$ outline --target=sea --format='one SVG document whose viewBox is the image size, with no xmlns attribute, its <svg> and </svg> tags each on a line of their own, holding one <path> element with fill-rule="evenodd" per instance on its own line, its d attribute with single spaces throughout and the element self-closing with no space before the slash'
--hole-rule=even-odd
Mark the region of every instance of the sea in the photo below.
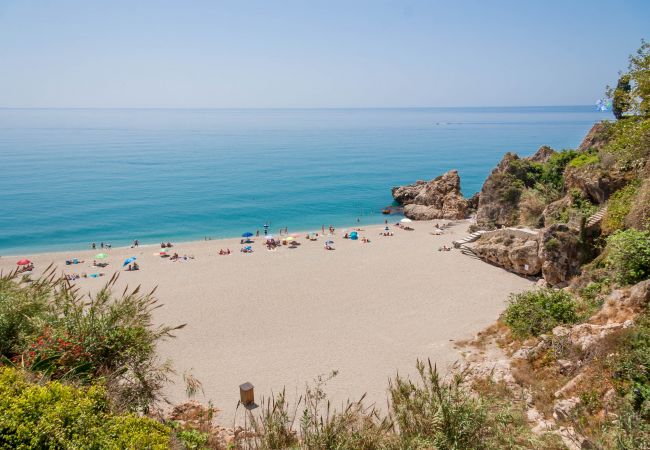
<svg viewBox="0 0 650 450">
<path fill-rule="evenodd" d="M 89 248 L 92 242 L 123 246 L 137 239 L 142 243 L 171 242 L 240 236 L 246 232 L 257 233 L 267 223 L 271 234 L 286 226 L 290 232 L 319 231 L 321 227 L 384 223 L 381 209 L 392 204 L 391 187 L 431 179 L 453 168 L 459 171 L 463 193 L 468 197 L 479 190 L 487 175 L 508 150 L 527 157 L 544 144 L 556 149 L 575 148 L 594 123 L 611 117 L 611 113 L 598 112 L 594 106 L 564 106 L 560 107 L 499 107 L 371 109 L 0 109 L 0 256 Z"/>
</svg>

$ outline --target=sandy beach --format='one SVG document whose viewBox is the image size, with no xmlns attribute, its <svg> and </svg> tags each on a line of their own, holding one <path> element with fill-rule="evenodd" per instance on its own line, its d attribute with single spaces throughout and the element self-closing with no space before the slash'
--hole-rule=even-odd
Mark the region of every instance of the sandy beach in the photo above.
<svg viewBox="0 0 650 450">
<path fill-rule="evenodd" d="M 199 394 L 198 400 L 212 400 L 221 411 L 220 422 L 231 424 L 239 396 L 238 385 L 249 380 L 255 387 L 256 401 L 285 387 L 290 397 L 319 375 L 338 369 L 339 375 L 326 386 L 334 405 L 367 393 L 369 402 L 385 405 L 389 376 L 413 373 L 416 359 L 430 359 L 444 369 L 459 358 L 453 341 L 468 338 L 493 322 L 504 308 L 509 293 L 529 288 L 533 282 L 454 251 L 441 252 L 437 249 L 467 234 L 467 223 L 461 221 L 447 229 L 443 235 L 432 235 L 433 222 L 414 222 L 410 232 L 391 226 L 394 237 L 379 236 L 384 225 L 365 225 L 359 235 L 369 237 L 371 243 L 342 239 L 341 229 L 334 234 L 335 251 L 324 251 L 324 237 L 310 242 L 301 234 L 298 249 L 284 247 L 268 252 L 261 238 L 254 238 L 253 254 L 240 253 L 240 238 L 175 244 L 171 251 L 194 258 L 175 262 L 152 255 L 160 246 L 109 249 L 104 278 L 83 278 L 73 282 L 83 291 L 93 292 L 103 285 L 128 257 L 136 256 L 140 271 L 121 272 L 117 287 L 141 285 L 146 290 L 158 286 L 156 295 L 165 306 L 155 311 L 156 322 L 174 325 L 184 323 L 188 326 L 159 347 L 161 356 L 172 360 L 178 376 L 165 392 L 175 402 L 185 399 L 185 389 L 179 375 L 188 370 L 202 382 L 206 397 Z M 65 273 L 95 273 L 91 258 L 102 249 L 22 256 L 36 263 L 35 276 L 52 263 Z M 18 257 L 0 257 L 0 270 L 14 270 Z M 75 257 L 86 262 L 66 267 L 65 260 Z M 233 250 L 230 256 L 218 255 L 220 248 Z"/>
</svg>

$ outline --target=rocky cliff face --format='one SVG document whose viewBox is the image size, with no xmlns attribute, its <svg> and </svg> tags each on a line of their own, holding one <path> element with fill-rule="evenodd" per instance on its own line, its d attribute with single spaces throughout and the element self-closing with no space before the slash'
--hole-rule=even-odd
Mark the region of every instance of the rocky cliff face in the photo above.
<svg viewBox="0 0 650 450">
<path fill-rule="evenodd" d="M 417 181 L 415 184 L 392 188 L 393 199 L 404 206 L 404 215 L 415 220 L 448 219 L 462 219 L 467 217 L 469 202 L 462 195 L 460 189 L 460 178 L 456 170 L 452 170 L 430 181 Z"/>
<path fill-rule="evenodd" d="M 553 286 L 561 285 L 579 272 L 580 254 L 578 232 L 562 224 L 557 224 L 535 233 L 509 229 L 499 230 L 485 234 L 477 242 L 473 249 L 474 253 L 482 259 L 521 275 L 537 276 L 541 275 L 547 283 Z"/>
<path fill-rule="evenodd" d="M 578 151 L 583 152 L 590 150 L 598 150 L 602 148 L 608 141 L 610 139 L 610 135 L 607 124 L 600 122 L 594 125 L 587 134 L 578 148 Z"/>
<path fill-rule="evenodd" d="M 624 173 L 614 170 L 607 171 L 589 166 L 583 167 L 567 167 L 564 173 L 565 190 L 568 192 L 575 189 L 583 193 L 584 196 L 593 202 L 598 204 L 602 204 L 608 199 L 611 194 L 625 185 L 628 181 Z"/>
</svg>

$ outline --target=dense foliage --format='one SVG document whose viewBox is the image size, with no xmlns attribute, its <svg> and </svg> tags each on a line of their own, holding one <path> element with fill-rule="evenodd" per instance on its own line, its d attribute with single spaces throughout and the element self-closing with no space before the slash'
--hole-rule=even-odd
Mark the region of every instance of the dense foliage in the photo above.
<svg viewBox="0 0 650 450">
<path fill-rule="evenodd" d="M 64 280 L 55 279 L 52 272 L 48 275 L 37 281 L 22 280 L 11 274 L 0 277 L 0 335 L 4 337 L 0 355 L 4 360 L 46 375 L 53 379 L 73 380 L 84 383 L 100 378 L 104 379 L 112 399 L 117 407 L 133 411 L 145 411 L 158 395 L 166 376 L 167 366 L 156 361 L 155 342 L 172 335 L 173 327 L 153 327 L 150 315 L 157 304 L 151 293 L 141 295 L 138 288 L 125 292 L 119 297 L 112 296 L 111 288 L 117 279 L 112 279 L 93 297 L 82 296 Z"/>
<path fill-rule="evenodd" d="M 109 403 L 105 390 L 99 386 L 78 388 L 55 381 L 42 384 L 29 382 L 24 372 L 8 367 L 0 367 L 0 449 L 58 448 L 63 449 L 168 449 L 170 441 L 170 429 L 156 421 L 131 414 L 119 415 L 110 412 Z"/>
<path fill-rule="evenodd" d="M 607 239 L 606 260 L 607 266 L 612 270 L 612 274 L 615 280 L 621 284 L 625 285 L 632 284 L 650 277 L 650 232 L 631 229 L 615 233 Z"/>
<path fill-rule="evenodd" d="M 610 197 L 605 215 L 603 218 L 601 228 L 603 232 L 609 234 L 621 229 L 625 228 L 625 220 L 631 209 L 633 201 L 638 192 L 639 184 L 634 182 L 616 192 Z"/>
<path fill-rule="evenodd" d="M 546 289 L 539 289 L 511 295 L 509 304 L 501 319 L 512 331 L 515 336 L 522 338 L 539 335 L 548 332 L 558 325 L 576 323 L 579 318 L 574 300 L 570 294 L 562 290 Z"/>
</svg>

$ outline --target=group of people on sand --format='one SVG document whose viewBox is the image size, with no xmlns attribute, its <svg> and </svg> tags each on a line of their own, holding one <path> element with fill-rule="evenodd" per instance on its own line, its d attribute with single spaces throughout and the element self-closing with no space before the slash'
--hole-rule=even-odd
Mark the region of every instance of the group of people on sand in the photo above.
<svg viewBox="0 0 650 450">
<path fill-rule="evenodd" d="M 172 244 L 170 242 L 164 243 L 166 242 L 161 242 L 161 248 L 172 248 Z"/>
<path fill-rule="evenodd" d="M 21 266 L 18 267 L 17 272 L 18 273 L 30 272 L 33 271 L 35 266 L 34 265 L 32 262 L 28 263 L 28 264 Z"/>
<path fill-rule="evenodd" d="M 64 277 L 67 281 L 73 281 L 82 278 L 95 278 L 104 276 L 104 273 L 100 272 L 101 273 L 94 273 L 90 274 L 82 273 L 80 275 L 76 273 L 70 274 L 65 274 Z"/>
<path fill-rule="evenodd" d="M 132 264 L 128 264 L 126 271 L 136 271 L 140 269 L 139 264 L 138 266 L 137 262 L 133 262 Z"/>
<path fill-rule="evenodd" d="M 100 248 L 105 249 L 111 249 L 111 247 L 112 247 L 110 243 L 106 243 L 102 242 L 100 244 Z M 91 242 L 91 247 L 93 250 L 97 248 L 97 246 L 95 242 Z"/>
<path fill-rule="evenodd" d="M 228 248 L 225 249 L 227 250 L 220 249 L 219 251 L 219 255 L 229 255 L 231 254 L 231 250 Z"/>
<path fill-rule="evenodd" d="M 447 245 L 443 245 L 443 246 L 438 248 L 438 251 L 450 251 L 453 249 L 450 247 L 445 246 Z"/>
</svg>

